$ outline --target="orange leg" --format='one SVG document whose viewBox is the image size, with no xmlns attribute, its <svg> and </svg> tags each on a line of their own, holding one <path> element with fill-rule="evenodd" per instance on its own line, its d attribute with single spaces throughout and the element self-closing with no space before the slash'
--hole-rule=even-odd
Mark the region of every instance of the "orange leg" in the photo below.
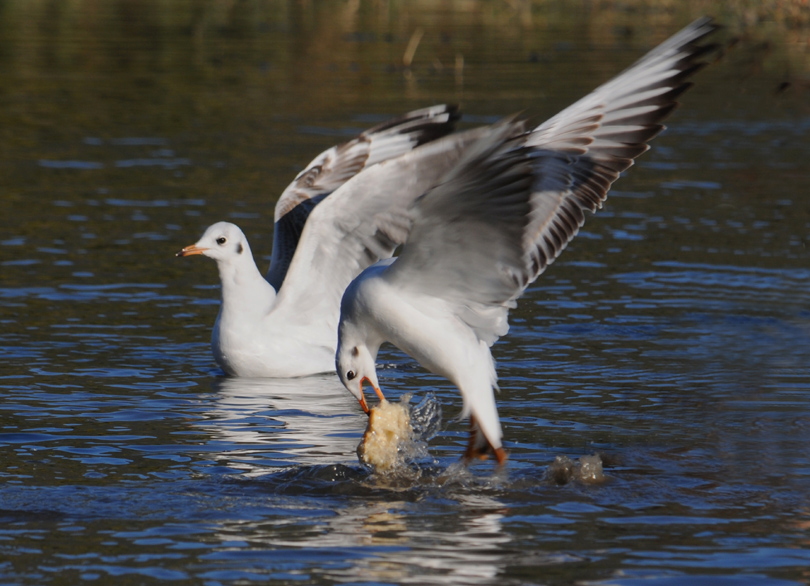
<svg viewBox="0 0 810 586">
<path fill-rule="evenodd" d="M 494 454 L 498 466 L 502 466 L 506 461 L 508 456 L 505 450 L 501 447 L 495 448 L 485 439 L 485 445 L 477 445 L 476 441 L 477 437 L 478 427 L 474 416 L 470 415 L 470 433 L 467 447 L 464 454 L 463 459 L 468 462 L 473 459 L 487 459 L 490 452 Z"/>
</svg>

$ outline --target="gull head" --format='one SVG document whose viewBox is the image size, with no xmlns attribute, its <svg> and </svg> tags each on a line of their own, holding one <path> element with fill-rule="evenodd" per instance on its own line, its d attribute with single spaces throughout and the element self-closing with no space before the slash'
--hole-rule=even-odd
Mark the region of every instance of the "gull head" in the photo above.
<svg viewBox="0 0 810 586">
<path fill-rule="evenodd" d="M 341 381 L 349 392 L 357 399 L 365 412 L 369 414 L 369 409 L 364 397 L 363 390 L 363 382 L 369 382 L 380 399 L 384 398 L 380 390 L 375 363 L 375 358 L 365 343 L 352 343 L 353 340 L 344 339 L 341 330 L 336 357 L 336 369 Z"/>
<path fill-rule="evenodd" d="M 250 256 L 250 250 L 245 236 L 239 227 L 229 222 L 218 222 L 208 228 L 198 242 L 181 250 L 175 256 L 182 257 L 196 255 L 203 255 L 218 261 L 226 261 L 236 259 L 246 254 Z"/>
</svg>

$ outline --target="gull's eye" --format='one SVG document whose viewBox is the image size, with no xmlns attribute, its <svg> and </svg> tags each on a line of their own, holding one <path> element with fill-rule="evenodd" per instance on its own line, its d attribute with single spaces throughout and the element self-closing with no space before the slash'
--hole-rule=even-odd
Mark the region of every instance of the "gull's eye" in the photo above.
<svg viewBox="0 0 810 586">
<path fill-rule="evenodd" d="M 347 380 L 353 380 L 356 376 L 355 372 L 350 370 L 350 371 L 347 372 L 346 375 Z"/>
<path fill-rule="evenodd" d="M 223 246 L 226 242 L 227 241 L 225 237 L 220 237 L 216 239 L 216 243 L 221 246 L 222 244 Z"/>
</svg>

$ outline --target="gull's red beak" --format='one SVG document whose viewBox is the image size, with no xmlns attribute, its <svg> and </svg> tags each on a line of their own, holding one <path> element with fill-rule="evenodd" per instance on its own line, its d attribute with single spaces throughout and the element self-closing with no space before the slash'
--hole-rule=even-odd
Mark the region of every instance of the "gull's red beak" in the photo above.
<svg viewBox="0 0 810 586">
<path fill-rule="evenodd" d="M 204 247 L 197 247 L 195 244 L 190 246 L 184 247 L 181 251 L 176 254 L 176 257 L 183 257 L 193 255 L 201 255 L 208 249 Z"/>
</svg>

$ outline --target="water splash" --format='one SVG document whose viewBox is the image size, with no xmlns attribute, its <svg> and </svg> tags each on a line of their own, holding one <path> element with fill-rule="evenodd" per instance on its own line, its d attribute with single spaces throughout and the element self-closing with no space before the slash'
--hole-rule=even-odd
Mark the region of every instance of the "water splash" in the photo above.
<svg viewBox="0 0 810 586">
<path fill-rule="evenodd" d="M 390 477 L 411 477 L 420 475 L 419 466 L 414 466 L 418 461 L 430 458 L 426 443 L 440 431 L 442 415 L 441 405 L 433 393 L 427 393 L 420 403 L 411 405 L 412 393 L 402 395 L 399 403 L 386 402 L 372 409 L 367 429 L 362 440 L 357 449 L 358 458 L 363 465 L 369 467 L 377 476 Z"/>
<path fill-rule="evenodd" d="M 546 472 L 546 476 L 558 484 L 563 485 L 572 482 L 577 482 L 585 484 L 602 484 L 606 479 L 603 470 L 603 465 L 600 456 L 595 454 L 590 456 L 583 456 L 577 461 L 572 460 L 567 456 L 557 456 Z"/>
</svg>

